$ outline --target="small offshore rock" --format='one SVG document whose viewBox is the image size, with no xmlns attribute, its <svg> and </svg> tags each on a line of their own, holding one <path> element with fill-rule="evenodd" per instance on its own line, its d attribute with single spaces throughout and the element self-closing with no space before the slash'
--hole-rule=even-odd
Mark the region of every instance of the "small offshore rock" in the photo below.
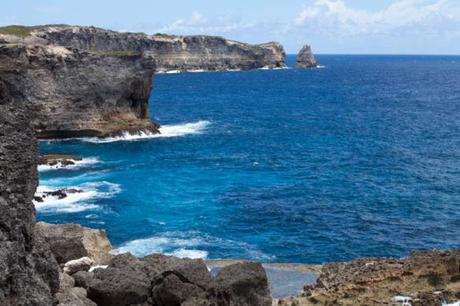
<svg viewBox="0 0 460 306">
<path fill-rule="evenodd" d="M 39 157 L 38 161 L 38 165 L 45 165 L 54 166 L 60 164 L 63 166 L 74 165 L 76 160 L 77 161 L 81 161 L 82 159 L 81 157 L 72 155 L 56 154 L 51 154 L 47 155 L 43 155 Z"/>
<path fill-rule="evenodd" d="M 305 45 L 299 52 L 297 56 L 297 60 L 296 67 L 301 68 L 308 68 L 317 67 L 318 65 L 315 56 L 314 56 L 310 46 L 309 45 Z"/>
</svg>

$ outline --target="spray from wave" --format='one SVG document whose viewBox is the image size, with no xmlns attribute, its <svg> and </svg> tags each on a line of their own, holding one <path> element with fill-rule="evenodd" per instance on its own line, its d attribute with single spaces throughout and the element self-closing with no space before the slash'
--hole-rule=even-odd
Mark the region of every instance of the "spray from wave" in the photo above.
<svg viewBox="0 0 460 306">
<path fill-rule="evenodd" d="M 202 120 L 197 122 L 174 125 L 164 125 L 160 127 L 160 133 L 156 134 L 147 132 L 140 132 L 136 134 L 124 133 L 123 135 L 119 136 L 104 138 L 97 138 L 93 137 L 87 138 L 81 138 L 79 139 L 86 142 L 95 143 L 108 143 L 120 141 L 133 141 L 145 139 L 158 138 L 178 137 L 183 136 L 195 134 L 201 134 L 209 126 L 210 122 L 205 120 Z"/>
<path fill-rule="evenodd" d="M 205 249 L 214 248 L 228 248 L 240 252 L 242 258 L 255 258 L 262 261 L 270 261 L 274 257 L 265 254 L 253 246 L 244 242 L 225 239 L 208 235 L 198 231 L 190 231 L 184 232 L 173 231 L 169 232 L 164 232 L 159 235 L 146 238 L 131 240 L 119 246 L 114 253 L 122 253 L 129 252 L 140 257 L 152 254 L 159 253 L 167 255 L 171 255 L 182 258 L 195 258 L 207 259 L 209 254 Z"/>
<path fill-rule="evenodd" d="M 43 172 L 52 170 L 63 169 L 70 169 L 72 170 L 90 166 L 91 165 L 98 163 L 100 161 L 96 158 L 84 158 L 81 160 L 70 160 L 74 163 L 70 165 L 63 165 L 63 164 L 59 162 L 55 165 L 38 165 L 38 171 Z"/>
</svg>

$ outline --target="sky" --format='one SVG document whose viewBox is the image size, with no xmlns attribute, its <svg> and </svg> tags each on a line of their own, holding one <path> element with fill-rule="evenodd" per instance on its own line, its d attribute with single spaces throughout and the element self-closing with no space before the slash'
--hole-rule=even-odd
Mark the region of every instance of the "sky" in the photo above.
<svg viewBox="0 0 460 306">
<path fill-rule="evenodd" d="M 3 0 L 0 16 L 0 25 L 19 24 L 27 25 L 54 24 L 91 25 L 120 31 L 143 32 L 148 34 L 161 33 L 186 35 L 193 34 L 217 35 L 232 39 L 253 43 L 276 41 L 282 43 L 288 53 L 293 54 L 298 52 L 303 45 L 308 44 L 312 46 L 314 52 L 321 54 L 460 54 L 460 0 L 268 0 L 161 0 Z"/>
</svg>

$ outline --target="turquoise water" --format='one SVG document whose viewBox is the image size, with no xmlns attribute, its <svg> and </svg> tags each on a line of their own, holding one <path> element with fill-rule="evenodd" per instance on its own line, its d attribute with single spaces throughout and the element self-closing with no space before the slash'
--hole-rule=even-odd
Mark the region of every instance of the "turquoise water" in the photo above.
<svg viewBox="0 0 460 306">
<path fill-rule="evenodd" d="M 325 55 L 318 58 L 325 68 L 306 70 L 297 69 L 238 72 L 169 74 L 156 75 L 154 90 L 150 99 L 150 115 L 163 126 L 162 137 L 130 137 L 100 141 L 93 139 L 41 142 L 42 153 L 70 153 L 86 157 L 85 162 L 72 169 L 40 171 L 41 189 L 74 186 L 86 191 L 60 201 L 49 201 L 37 205 L 38 219 L 54 223 L 73 222 L 106 230 L 115 247 L 141 255 L 156 252 L 185 256 L 209 258 L 244 258 L 272 262 L 320 263 L 327 261 L 347 260 L 366 255 L 403 256 L 413 249 L 460 247 L 460 57 L 400 56 L 347 56 Z"/>
</svg>

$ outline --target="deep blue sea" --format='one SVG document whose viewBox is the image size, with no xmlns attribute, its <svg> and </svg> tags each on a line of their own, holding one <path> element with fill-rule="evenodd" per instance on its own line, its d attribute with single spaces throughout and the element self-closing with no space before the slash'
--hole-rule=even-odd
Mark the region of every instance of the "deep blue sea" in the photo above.
<svg viewBox="0 0 460 306">
<path fill-rule="evenodd" d="M 163 125 L 161 137 L 150 136 L 41 142 L 41 153 L 70 153 L 85 157 L 83 162 L 70 169 L 40 169 L 40 190 L 73 186 L 85 191 L 62 200 L 51 200 L 37 204 L 38 219 L 53 223 L 72 222 L 106 230 L 115 247 L 141 255 L 157 252 L 176 255 L 217 259 L 245 258 L 271 262 L 318 263 L 345 260 L 367 255 L 404 256 L 414 249 L 447 248 L 460 247 L 460 57 L 436 56 L 353 56 L 325 55 L 317 57 L 324 67 L 317 69 L 262 70 L 243 72 L 211 72 L 156 75 L 150 102 L 150 116 Z"/>
</svg>

